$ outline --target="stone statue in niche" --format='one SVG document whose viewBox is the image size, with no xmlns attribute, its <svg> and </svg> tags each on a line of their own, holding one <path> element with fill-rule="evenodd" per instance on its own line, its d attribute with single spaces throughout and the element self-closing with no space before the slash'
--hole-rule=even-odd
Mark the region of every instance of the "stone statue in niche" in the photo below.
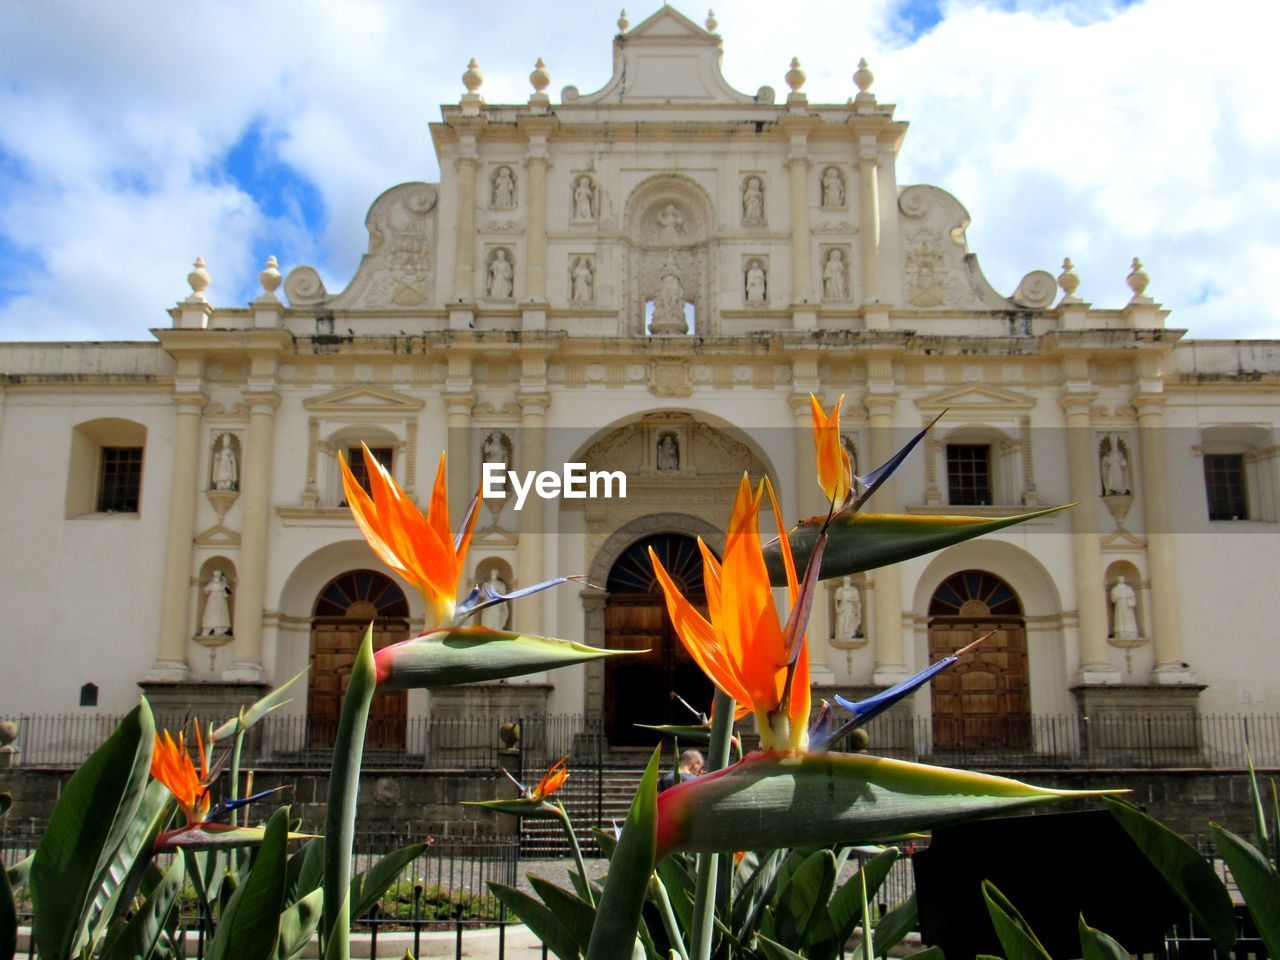
<svg viewBox="0 0 1280 960">
<path fill-rule="evenodd" d="M 513 280 L 514 274 L 513 267 L 504 249 L 497 249 L 488 269 L 487 292 L 490 297 L 496 299 L 510 299 L 513 294 Z"/>
<path fill-rule="evenodd" d="M 684 216 L 674 204 L 668 203 L 656 217 L 656 221 L 660 231 L 661 240 L 677 240 L 684 232 L 685 222 Z"/>
<path fill-rule="evenodd" d="M 660 437 L 657 446 L 657 470 L 662 471 L 675 471 L 679 469 L 679 445 L 674 435 L 667 433 Z"/>
<path fill-rule="evenodd" d="M 838 249 L 833 249 L 829 253 L 823 268 L 823 299 L 848 299 L 848 292 L 846 266 L 843 259 L 843 252 Z"/>
<path fill-rule="evenodd" d="M 682 334 L 688 332 L 688 326 L 684 311 L 685 301 L 684 290 L 672 260 L 663 265 L 663 272 L 654 300 L 654 311 L 650 329 L 653 334 L 673 333 Z"/>
<path fill-rule="evenodd" d="M 200 627 L 200 636 L 205 637 L 230 636 L 232 629 L 229 602 L 231 587 L 222 571 L 216 569 L 203 589 L 206 599 Z"/>
<path fill-rule="evenodd" d="M 1136 596 L 1134 590 L 1126 582 L 1124 576 L 1120 575 L 1110 591 L 1109 596 L 1113 613 L 1113 637 L 1117 639 L 1135 639 L 1140 636 L 1136 617 Z"/>
<path fill-rule="evenodd" d="M 508 446 L 509 442 L 501 431 L 492 431 L 482 440 L 481 457 L 483 463 L 491 463 L 508 464 Z"/>
<path fill-rule="evenodd" d="M 509 624 L 510 616 L 510 603 L 504 602 L 486 607 L 480 611 L 479 619 L 482 626 L 495 630 L 505 630 Z M 491 570 L 486 586 L 494 592 L 501 594 L 507 593 L 509 586 L 500 576 L 499 570 L 495 567 Z"/>
<path fill-rule="evenodd" d="M 743 197 L 743 222 L 749 224 L 761 224 L 765 222 L 764 205 L 764 195 L 760 178 L 754 176 L 749 178 L 744 188 Z"/>
<path fill-rule="evenodd" d="M 844 576 L 835 592 L 835 612 L 834 639 L 844 641 L 860 636 L 862 617 L 862 605 L 859 591 L 849 576 Z"/>
<path fill-rule="evenodd" d="M 826 208 L 839 208 L 845 206 L 845 191 L 843 178 L 839 170 L 832 166 L 826 168 L 822 176 L 821 185 L 821 207 Z"/>
<path fill-rule="evenodd" d="M 745 275 L 745 298 L 747 303 L 763 304 L 766 300 L 766 274 L 759 260 L 751 260 Z"/>
<path fill-rule="evenodd" d="M 515 207 L 515 181 L 511 168 L 504 165 L 496 170 L 493 179 L 491 197 L 491 206 L 495 208 L 509 209 Z"/>
<path fill-rule="evenodd" d="M 571 297 L 574 302 L 591 302 L 594 298 L 594 291 L 593 274 L 590 262 L 587 257 L 579 257 L 575 262 L 571 273 L 572 285 Z"/>
<path fill-rule="evenodd" d="M 232 443 L 232 438 L 230 434 L 222 433 L 219 438 L 218 444 L 214 454 L 212 468 L 212 481 L 213 489 L 221 491 L 234 491 L 238 489 L 238 468 L 236 455 Z"/>
<path fill-rule="evenodd" d="M 595 193 L 593 181 L 589 176 L 583 175 L 578 177 L 573 190 L 573 216 L 575 220 L 593 220 L 595 216 Z"/>
<path fill-rule="evenodd" d="M 1128 476 L 1128 461 L 1123 448 L 1123 442 L 1117 434 L 1110 434 L 1103 442 L 1103 450 L 1100 461 L 1103 496 L 1123 495 L 1131 493 L 1131 483 Z"/>
</svg>

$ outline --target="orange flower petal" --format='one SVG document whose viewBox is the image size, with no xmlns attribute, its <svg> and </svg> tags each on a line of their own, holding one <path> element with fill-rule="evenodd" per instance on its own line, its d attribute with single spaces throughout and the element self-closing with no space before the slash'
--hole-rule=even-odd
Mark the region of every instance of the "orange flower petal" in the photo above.
<svg viewBox="0 0 1280 960">
<path fill-rule="evenodd" d="M 534 791 L 531 799 L 538 800 L 544 800 L 559 790 L 570 774 L 567 769 L 567 755 L 556 762 L 541 779 Z"/>
<path fill-rule="evenodd" d="M 852 467 L 848 452 L 841 441 L 839 421 L 840 409 L 844 399 L 843 394 L 836 403 L 830 416 L 826 415 L 816 397 L 811 393 L 811 407 L 817 459 L 817 475 L 820 486 L 829 501 L 837 507 L 841 506 L 851 489 L 852 477 Z"/>
</svg>

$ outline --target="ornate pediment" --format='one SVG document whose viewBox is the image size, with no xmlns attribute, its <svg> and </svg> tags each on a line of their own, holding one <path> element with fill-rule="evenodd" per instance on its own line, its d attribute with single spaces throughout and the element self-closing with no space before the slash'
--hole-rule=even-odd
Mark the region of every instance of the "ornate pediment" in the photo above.
<svg viewBox="0 0 1280 960">
<path fill-rule="evenodd" d="M 221 547 L 239 546 L 240 542 L 240 534 L 219 523 L 196 535 L 194 539 L 195 544 L 202 546 Z"/>
<path fill-rule="evenodd" d="M 325 395 L 304 401 L 303 407 L 312 413 L 329 414 L 375 413 L 385 415 L 403 415 L 416 413 L 424 407 L 424 401 L 390 390 L 363 385 L 343 388 Z"/>
<path fill-rule="evenodd" d="M 772 88 L 762 87 L 754 97 L 735 90 L 726 82 L 721 70 L 721 39 L 671 7 L 666 5 L 633 28 L 615 37 L 613 77 L 601 90 L 583 96 L 575 86 L 564 87 L 561 100 L 566 104 L 677 104 L 716 103 L 720 104 L 771 103 L 774 97 Z"/>
<path fill-rule="evenodd" d="M 982 384 L 974 384 L 942 391 L 917 399 L 916 406 L 923 411 L 939 411 L 946 409 L 957 412 L 968 412 L 983 411 L 1003 413 L 1032 410 L 1036 402 L 1033 397 L 1004 388 Z"/>
</svg>

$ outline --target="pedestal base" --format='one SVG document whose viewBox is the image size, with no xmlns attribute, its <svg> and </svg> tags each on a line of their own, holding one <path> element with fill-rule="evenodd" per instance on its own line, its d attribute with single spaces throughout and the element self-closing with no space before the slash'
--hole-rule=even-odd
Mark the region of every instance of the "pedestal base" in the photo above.
<svg viewBox="0 0 1280 960">
<path fill-rule="evenodd" d="M 189 663 L 185 660 L 167 659 L 158 659 L 146 675 L 144 682 L 163 683 L 179 683 L 187 681 L 190 675 Z"/>
<path fill-rule="evenodd" d="M 547 708 L 552 685 L 529 683 L 474 683 L 431 690 L 431 714 L 433 722 L 433 748 L 437 761 L 453 752 L 462 755 L 477 748 L 486 749 L 500 743 L 500 728 L 504 723 L 519 722 L 521 729 L 517 749 L 532 756 L 542 757 L 552 732 L 548 729 Z M 491 726 L 467 722 L 449 723 L 451 719 L 464 720 L 478 717 L 490 718 Z"/>
<path fill-rule="evenodd" d="M 1177 686 L 1142 685 L 1077 686 L 1071 689 L 1077 701 L 1080 724 L 1080 744 L 1091 765 L 1121 767 L 1185 766 L 1199 761 L 1203 752 L 1198 701 L 1203 685 L 1182 684 Z"/>
<path fill-rule="evenodd" d="M 262 667 L 258 662 L 236 661 L 223 671 L 221 679 L 226 683 L 260 683 L 265 684 L 267 679 Z"/>
<path fill-rule="evenodd" d="M 203 723 L 212 722 L 218 724 L 237 715 L 240 708 L 249 705 L 262 697 L 270 687 L 266 682 L 227 683 L 164 682 L 147 679 L 139 683 L 159 722 L 175 730 L 189 714 L 200 719 Z"/>
<path fill-rule="evenodd" d="M 1088 665 L 1081 667 L 1078 682 L 1080 686 L 1108 686 L 1121 684 L 1123 679 L 1121 672 L 1107 665 Z"/>
</svg>

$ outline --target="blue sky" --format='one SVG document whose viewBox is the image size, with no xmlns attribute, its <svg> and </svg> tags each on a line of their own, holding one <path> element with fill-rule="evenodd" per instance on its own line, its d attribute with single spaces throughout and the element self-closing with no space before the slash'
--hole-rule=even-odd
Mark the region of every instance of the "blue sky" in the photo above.
<svg viewBox="0 0 1280 960">
<path fill-rule="evenodd" d="M 482 7 L 420 0 L 315 0 L 270 6 L 233 0 L 196 11 L 152 0 L 118 4 L 58 0 L 0 5 L 0 339 L 146 339 L 187 290 L 185 276 L 197 254 L 207 260 L 215 304 L 241 305 L 257 294 L 256 276 L 269 254 L 286 270 L 306 262 L 318 268 L 331 291 L 345 287 L 365 246 L 364 214 L 375 196 L 398 182 L 439 177 L 426 125 L 462 93 L 460 76 L 471 55 L 480 60 L 488 102 L 524 102 L 537 56 L 549 64 L 553 100 L 567 83 L 592 91 L 608 80 L 617 9 L 581 0 L 547 6 L 493 0 Z M 1248 0 L 1222 0 L 1211 11 L 1190 0 L 1039 2 L 956 0 L 800 0 L 786 5 L 745 0 L 716 7 L 727 79 L 747 92 L 767 83 L 780 90 L 790 57 L 802 60 L 811 102 L 842 102 L 854 92 L 850 76 L 863 55 L 877 75 L 874 91 L 912 125 L 899 160 L 899 183 L 932 182 L 957 195 L 972 217 L 968 240 L 994 287 L 1008 294 L 1029 269 L 1057 269 L 1071 255 L 1082 278 L 1080 294 L 1099 306 L 1121 306 L 1130 259 L 1141 256 L 1153 280 L 1149 293 L 1174 312 L 1169 323 L 1202 337 L 1280 337 L 1280 304 L 1263 281 L 1280 274 L 1280 129 L 1268 100 L 1270 45 L 1280 14 Z M 633 25 L 657 6 L 632 6 Z M 679 7 L 700 22 L 704 8 Z"/>
</svg>

